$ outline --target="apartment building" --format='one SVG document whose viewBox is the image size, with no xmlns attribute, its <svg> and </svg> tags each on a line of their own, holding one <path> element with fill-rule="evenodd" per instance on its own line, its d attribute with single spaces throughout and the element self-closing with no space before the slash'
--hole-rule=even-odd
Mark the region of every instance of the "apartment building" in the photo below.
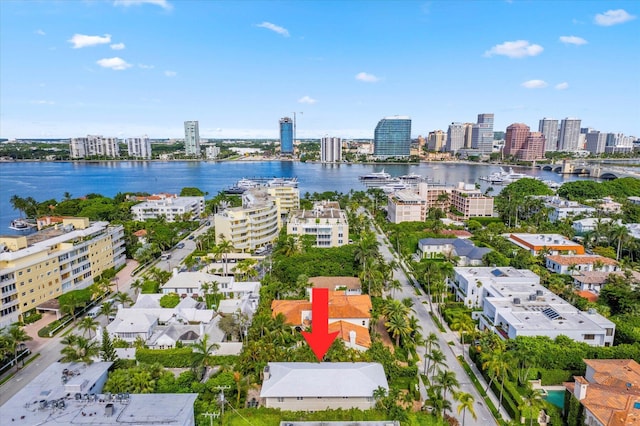
<svg viewBox="0 0 640 426">
<path fill-rule="evenodd" d="M 387 219 L 392 223 L 398 223 L 410 221 L 425 221 L 427 214 L 427 199 L 410 190 L 401 190 L 389 195 L 387 205 Z"/>
<path fill-rule="evenodd" d="M 87 287 L 93 283 L 94 278 L 100 275 L 107 269 L 121 267 L 125 262 L 125 252 L 124 229 L 122 225 L 110 226 L 108 222 L 98 222 L 90 223 L 87 218 L 64 218 L 62 226 L 46 229 L 27 236 L 0 236 L 0 327 L 20 320 L 25 313 L 37 308 L 41 304 L 68 291 Z"/>
<path fill-rule="evenodd" d="M 73 138 L 70 141 L 70 157 L 73 159 L 79 159 L 89 157 L 106 157 L 115 158 L 119 157 L 119 140 L 114 137 L 104 137 L 100 135 L 88 135 L 87 137 Z"/>
<path fill-rule="evenodd" d="M 592 309 L 586 312 L 581 311 L 550 291 L 540 284 L 540 278 L 530 270 L 520 270 L 510 267 L 475 267 L 467 268 L 455 267 L 454 278 L 447 281 L 459 300 L 464 301 L 468 307 L 482 307 L 482 312 L 478 317 L 480 330 L 489 329 L 504 339 L 513 339 L 519 336 L 547 336 L 553 339 L 560 335 L 594 346 L 611 346 L 614 340 L 615 324 Z"/>
<path fill-rule="evenodd" d="M 575 201 L 566 200 L 559 197 L 546 197 L 544 200 L 544 204 L 547 209 L 549 209 L 548 217 L 551 222 L 563 221 L 564 219 L 579 216 L 591 216 L 596 213 L 596 209 L 579 203 Z"/>
<path fill-rule="evenodd" d="M 279 200 L 280 210 L 281 214 L 285 215 L 292 211 L 300 208 L 300 198 L 299 191 L 296 180 L 286 180 L 277 178 L 268 182 L 266 189 L 268 195 Z"/>
<path fill-rule="evenodd" d="M 242 206 L 225 209 L 214 216 L 214 223 L 216 231 L 216 244 L 223 239 L 231 242 L 236 250 L 246 251 L 251 250 L 271 244 L 277 239 L 281 226 L 281 220 L 280 199 L 269 195 L 264 188 L 255 188 L 244 192 L 242 196 Z"/>
<path fill-rule="evenodd" d="M 314 203 L 313 210 L 298 210 L 291 213 L 288 220 L 287 227 L 287 235 L 306 236 L 311 236 L 315 238 L 314 246 L 319 247 L 337 247 L 347 244 L 349 240 L 349 225 L 345 210 L 341 210 L 338 202 L 323 200 L 324 201 Z"/>
<path fill-rule="evenodd" d="M 137 221 L 144 221 L 148 219 L 156 219 L 163 215 L 168 222 L 187 220 L 193 220 L 199 218 L 205 209 L 204 197 L 180 197 L 176 195 L 166 194 L 160 194 L 145 198 L 147 200 L 131 207 L 132 214 Z"/>
<path fill-rule="evenodd" d="M 493 216 L 494 205 L 494 201 L 493 197 L 484 196 L 480 190 L 475 188 L 474 184 L 467 184 L 460 182 L 457 187 L 451 189 L 450 206 L 454 208 L 459 213 L 455 216 L 462 216 L 465 220 L 474 217 L 489 217 Z"/>
</svg>

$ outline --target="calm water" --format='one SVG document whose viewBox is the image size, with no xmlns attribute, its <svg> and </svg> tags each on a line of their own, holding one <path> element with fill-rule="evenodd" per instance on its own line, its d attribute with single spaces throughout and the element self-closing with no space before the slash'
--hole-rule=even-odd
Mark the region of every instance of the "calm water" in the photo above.
<svg viewBox="0 0 640 426">
<path fill-rule="evenodd" d="M 19 216 L 12 208 L 9 202 L 10 197 L 15 194 L 24 197 L 30 196 L 39 201 L 54 198 L 60 200 L 65 192 L 70 192 L 74 198 L 91 193 L 99 193 L 110 197 L 120 192 L 178 192 L 184 187 L 197 187 L 213 196 L 242 178 L 261 177 L 298 177 L 301 194 L 328 191 L 348 192 L 352 189 L 361 191 L 366 189 L 358 180 L 358 176 L 383 169 L 393 176 L 415 173 L 438 182 L 453 184 L 462 181 L 470 183 L 479 182 L 483 190 L 489 185 L 478 178 L 500 170 L 499 166 L 456 163 L 446 164 L 441 163 L 388 165 L 327 165 L 284 161 L 248 162 L 123 162 L 82 163 L 62 162 L 28 162 L 0 163 L 0 234 L 14 232 L 7 228 L 11 220 Z M 553 181 L 576 180 L 574 176 L 564 177 L 555 173 L 527 168 L 516 168 L 516 171 Z M 500 187 L 495 185 L 496 193 Z"/>
</svg>

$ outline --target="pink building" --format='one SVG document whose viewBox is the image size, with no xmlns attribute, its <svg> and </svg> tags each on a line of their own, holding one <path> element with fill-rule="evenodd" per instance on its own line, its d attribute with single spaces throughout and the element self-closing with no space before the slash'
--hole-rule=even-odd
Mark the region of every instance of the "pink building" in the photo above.
<svg viewBox="0 0 640 426">
<path fill-rule="evenodd" d="M 522 123 L 514 123 L 507 128 L 505 139 L 504 155 L 508 157 L 512 156 L 520 160 L 527 161 L 532 161 L 540 159 L 544 159 L 545 141 L 544 135 L 540 132 L 531 132 L 529 126 Z"/>
</svg>

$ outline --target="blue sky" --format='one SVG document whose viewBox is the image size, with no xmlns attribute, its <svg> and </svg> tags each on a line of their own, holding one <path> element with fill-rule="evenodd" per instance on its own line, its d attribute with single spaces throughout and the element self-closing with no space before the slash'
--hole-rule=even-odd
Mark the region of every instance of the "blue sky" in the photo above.
<svg viewBox="0 0 640 426">
<path fill-rule="evenodd" d="M 640 136 L 640 2 L 634 1 L 274 1 L 104 0 L 82 1 L 0 1 L 0 138 L 69 137 L 97 134 L 116 136 L 184 137 L 183 121 L 199 120 L 201 138 L 277 137 L 279 118 L 297 113 L 297 137 L 371 137 L 379 119 L 393 115 L 411 115 L 413 136 L 446 128 L 451 121 L 474 122 L 478 113 L 495 113 L 495 130 L 503 130 L 513 122 L 524 122 L 536 130 L 541 117 L 579 117 L 585 127 Z"/>
</svg>

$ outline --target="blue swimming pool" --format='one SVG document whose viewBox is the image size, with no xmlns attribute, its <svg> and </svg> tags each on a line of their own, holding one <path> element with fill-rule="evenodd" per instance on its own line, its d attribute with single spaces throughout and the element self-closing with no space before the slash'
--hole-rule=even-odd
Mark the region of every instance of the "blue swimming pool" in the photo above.
<svg viewBox="0 0 640 426">
<path fill-rule="evenodd" d="M 547 395 L 543 398 L 552 404 L 563 409 L 564 407 L 564 400 L 565 390 L 547 390 Z"/>
</svg>

